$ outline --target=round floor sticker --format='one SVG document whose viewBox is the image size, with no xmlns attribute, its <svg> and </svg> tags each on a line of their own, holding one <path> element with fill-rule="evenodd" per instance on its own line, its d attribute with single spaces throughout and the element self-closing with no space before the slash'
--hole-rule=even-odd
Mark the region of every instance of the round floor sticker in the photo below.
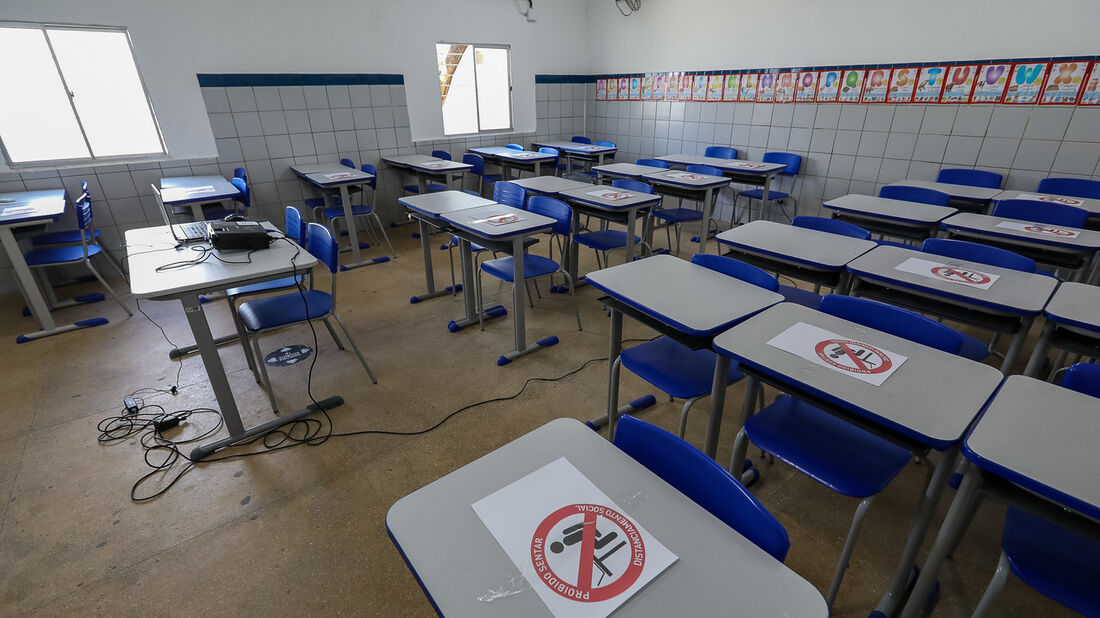
<svg viewBox="0 0 1100 618">
<path fill-rule="evenodd" d="M 948 281 L 976 285 L 983 285 L 989 283 L 993 279 L 984 273 L 947 266 L 940 266 L 932 269 L 932 274 Z"/>
<path fill-rule="evenodd" d="M 635 524 L 625 515 L 609 507 L 593 504 L 574 504 L 561 508 L 547 516 L 537 528 L 531 542 L 531 561 L 540 582 L 563 597 L 580 602 L 600 602 L 613 598 L 629 589 L 640 577 L 645 567 L 646 553 L 644 542 Z"/>
<path fill-rule="evenodd" d="M 280 367 L 293 365 L 311 356 L 312 350 L 309 346 L 303 345 L 289 345 L 278 349 L 268 354 L 264 359 L 265 364 L 274 367 Z"/>
<path fill-rule="evenodd" d="M 849 372 L 863 374 L 876 374 L 886 372 L 892 367 L 893 363 L 886 353 L 872 346 L 857 341 L 841 339 L 827 339 L 816 344 L 815 351 L 820 358 L 830 365 Z"/>
</svg>

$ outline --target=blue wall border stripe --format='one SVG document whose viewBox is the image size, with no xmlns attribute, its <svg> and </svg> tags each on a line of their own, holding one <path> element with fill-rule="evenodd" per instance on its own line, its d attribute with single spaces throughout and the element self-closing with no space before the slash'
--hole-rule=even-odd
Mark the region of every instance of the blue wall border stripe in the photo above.
<svg viewBox="0 0 1100 618">
<path fill-rule="evenodd" d="M 310 74 L 284 73 L 244 73 L 240 74 L 197 74 L 200 87 L 254 87 L 277 86 L 313 86 L 336 85 L 401 85 L 405 82 L 402 74 L 360 74 L 332 73 Z"/>
</svg>

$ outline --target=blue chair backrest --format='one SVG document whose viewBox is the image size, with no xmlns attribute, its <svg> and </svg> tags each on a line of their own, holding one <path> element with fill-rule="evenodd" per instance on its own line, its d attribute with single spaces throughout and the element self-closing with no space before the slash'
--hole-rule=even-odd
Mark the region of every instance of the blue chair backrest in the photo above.
<svg viewBox="0 0 1100 618">
<path fill-rule="evenodd" d="M 687 442 L 662 429 L 625 414 L 618 420 L 614 440 L 615 446 L 730 527 L 778 560 L 783 561 L 789 551 L 790 541 L 785 529 L 742 484 L 712 459 Z"/>
<path fill-rule="evenodd" d="M 611 184 L 615 188 L 644 193 L 653 194 L 654 190 L 652 186 L 644 182 L 632 179 L 614 179 Z"/>
<path fill-rule="evenodd" d="M 368 182 L 366 184 L 373 189 L 375 189 L 377 184 L 377 177 L 378 175 L 376 166 L 368 163 L 364 163 L 360 168 L 362 172 L 370 174 L 375 177 Z"/>
<path fill-rule="evenodd" d="M 723 176 L 722 172 L 719 168 L 707 165 L 688 165 L 685 170 L 691 173 L 711 175 L 714 176 Z"/>
<path fill-rule="evenodd" d="M 964 339 L 963 335 L 954 329 L 910 310 L 867 299 L 829 294 L 823 297 L 819 307 L 820 311 L 956 355 L 963 345 Z"/>
<path fill-rule="evenodd" d="M 811 216 L 797 216 L 791 221 L 794 226 L 851 237 L 864 240 L 871 240 L 871 234 L 868 230 L 853 224 L 835 219 Z"/>
<path fill-rule="evenodd" d="M 81 194 L 75 202 L 75 212 L 78 225 L 80 229 L 87 229 L 91 226 L 93 218 L 90 195 L 88 191 L 88 183 L 84 180 L 81 184 Z"/>
<path fill-rule="evenodd" d="M 666 169 L 670 169 L 670 163 L 657 159 L 645 158 L 635 160 L 635 165 L 642 165 L 661 168 Z"/>
<path fill-rule="evenodd" d="M 524 208 L 527 200 L 527 194 L 525 189 L 521 186 L 511 182 L 506 181 L 494 182 L 493 200 L 499 203 L 522 209 Z"/>
<path fill-rule="evenodd" d="M 593 142 L 590 138 L 583 136 L 573 136 L 570 140 L 574 143 L 586 144 L 590 144 Z"/>
<path fill-rule="evenodd" d="M 593 145 L 604 147 L 617 148 L 617 145 L 615 143 L 607 141 L 595 141 Z"/>
<path fill-rule="evenodd" d="M 340 165 L 350 168 L 355 169 L 356 165 L 351 159 L 345 158 L 340 158 Z"/>
<path fill-rule="evenodd" d="M 1037 269 L 1037 263 L 1032 259 L 1007 250 L 978 243 L 967 241 L 947 239 L 929 238 L 924 241 L 920 249 L 923 252 L 976 262 L 1026 272 L 1034 273 Z"/>
<path fill-rule="evenodd" d="M 571 224 L 572 212 L 570 207 L 559 200 L 545 196 L 533 196 L 529 198 L 527 205 L 527 210 L 533 213 L 538 214 L 555 219 L 556 223 L 552 227 L 552 233 L 568 236 L 571 229 Z"/>
<path fill-rule="evenodd" d="M 757 286 L 774 292 L 779 290 L 780 285 L 777 278 L 757 267 L 733 258 L 711 254 L 695 254 L 692 258 L 692 263 Z"/>
<path fill-rule="evenodd" d="M 879 197 L 943 206 L 947 204 L 950 198 L 948 194 L 928 188 L 896 185 L 884 186 L 879 190 Z"/>
<path fill-rule="evenodd" d="M 1008 199 L 996 202 L 992 212 L 992 216 L 1079 228 L 1084 228 L 1089 217 L 1089 212 L 1083 209 L 1066 204 L 1052 203 L 1021 199 Z"/>
<path fill-rule="evenodd" d="M 736 159 L 738 155 L 738 150 L 734 148 L 725 146 L 708 146 L 704 152 L 704 156 L 709 157 L 728 159 Z"/>
<path fill-rule="evenodd" d="M 437 158 L 450 161 L 452 160 L 452 155 L 448 151 L 442 150 L 433 150 L 430 156 Z"/>
<path fill-rule="evenodd" d="M 787 167 L 780 173 L 787 175 L 795 175 L 799 173 L 802 160 L 802 156 L 794 153 L 778 152 L 768 152 L 763 155 L 762 162 L 769 163 L 782 164 Z"/>
<path fill-rule="evenodd" d="M 1100 398 L 1100 364 L 1092 363 L 1078 363 L 1069 367 L 1063 377 L 1060 383 L 1063 387 L 1095 397 Z"/>
<path fill-rule="evenodd" d="M 304 247 L 306 243 L 307 223 L 296 206 L 286 206 L 285 213 L 285 223 L 286 235 Z"/>
<path fill-rule="evenodd" d="M 327 227 L 320 224 L 310 222 L 307 229 L 307 251 L 329 268 L 330 273 L 337 273 L 339 249 L 336 241 Z"/>
<path fill-rule="evenodd" d="M 947 168 L 939 171 L 936 182 L 990 188 L 1000 188 L 1003 178 L 1001 174 L 984 170 L 972 169 Z"/>
<path fill-rule="evenodd" d="M 560 154 L 558 150 L 553 148 L 547 147 L 540 147 L 538 152 L 545 154 L 550 154 L 558 157 Z"/>
<path fill-rule="evenodd" d="M 1085 198 L 1100 199 L 1100 181 L 1074 178 L 1060 178 L 1050 177 L 1040 181 L 1037 188 L 1038 193 L 1044 193 Z"/>
<path fill-rule="evenodd" d="M 245 168 L 241 167 L 234 168 L 234 177 L 243 179 L 247 181 L 247 174 Z"/>
<path fill-rule="evenodd" d="M 231 183 L 239 190 L 240 195 L 233 198 L 235 200 L 243 204 L 247 210 L 250 206 L 250 189 L 243 178 L 235 177 L 231 179 Z"/>
<path fill-rule="evenodd" d="M 523 146 L 519 144 L 511 143 L 505 145 L 506 148 L 508 148 L 521 151 L 524 150 Z"/>
<path fill-rule="evenodd" d="M 463 154 L 462 162 L 472 166 L 470 174 L 471 173 L 479 176 L 484 174 L 484 168 L 485 162 L 482 156 L 472 153 Z"/>
</svg>

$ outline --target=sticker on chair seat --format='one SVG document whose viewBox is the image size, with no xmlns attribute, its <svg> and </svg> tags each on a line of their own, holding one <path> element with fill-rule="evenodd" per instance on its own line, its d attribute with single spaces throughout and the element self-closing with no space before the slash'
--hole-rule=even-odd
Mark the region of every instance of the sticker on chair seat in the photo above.
<svg viewBox="0 0 1100 618">
<path fill-rule="evenodd" d="M 1056 203 L 1073 206 L 1080 206 L 1084 204 L 1084 200 L 1082 199 L 1065 196 L 1036 194 L 1028 193 L 1021 193 L 1012 199 L 1021 199 L 1048 202 L 1049 203 Z"/>
<path fill-rule="evenodd" d="M 880 386 L 909 358 L 876 345 L 851 337 L 846 337 L 806 323 L 799 322 L 780 333 L 766 343 L 771 346 L 796 355 L 806 360 L 875 386 Z"/>
<path fill-rule="evenodd" d="M 633 193 L 611 190 L 598 190 L 594 191 L 590 191 L 586 192 L 587 195 L 591 195 L 602 199 L 614 201 L 635 197 Z"/>
<path fill-rule="evenodd" d="M 336 173 L 324 174 L 324 178 L 331 180 L 341 180 L 353 178 L 355 176 L 349 172 L 338 172 Z"/>
<path fill-rule="evenodd" d="M 960 265 L 953 265 L 916 258 L 909 258 L 893 268 L 897 270 L 933 279 L 945 281 L 983 290 L 989 289 L 1000 277 L 1000 275 L 984 272 Z"/>
<path fill-rule="evenodd" d="M 1066 229 L 1049 226 L 1038 223 L 1031 223 L 1020 221 L 1001 221 L 994 227 L 1027 232 L 1044 236 L 1069 239 L 1074 239 L 1080 237 L 1080 232 L 1070 229 Z"/>
<path fill-rule="evenodd" d="M 282 347 L 266 355 L 264 359 L 265 364 L 272 367 L 282 367 L 296 364 L 310 357 L 312 353 L 312 349 L 305 345 L 296 344 Z"/>
</svg>

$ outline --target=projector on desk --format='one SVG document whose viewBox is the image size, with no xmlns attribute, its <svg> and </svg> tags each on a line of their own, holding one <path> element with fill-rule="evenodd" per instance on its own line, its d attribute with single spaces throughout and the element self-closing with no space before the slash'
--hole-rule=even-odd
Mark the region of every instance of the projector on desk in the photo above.
<svg viewBox="0 0 1100 618">
<path fill-rule="evenodd" d="M 207 223 L 209 240 L 213 248 L 220 251 L 229 250 L 254 250 L 268 247 L 272 239 L 265 228 L 260 223 L 249 221 L 212 221 Z"/>
</svg>

